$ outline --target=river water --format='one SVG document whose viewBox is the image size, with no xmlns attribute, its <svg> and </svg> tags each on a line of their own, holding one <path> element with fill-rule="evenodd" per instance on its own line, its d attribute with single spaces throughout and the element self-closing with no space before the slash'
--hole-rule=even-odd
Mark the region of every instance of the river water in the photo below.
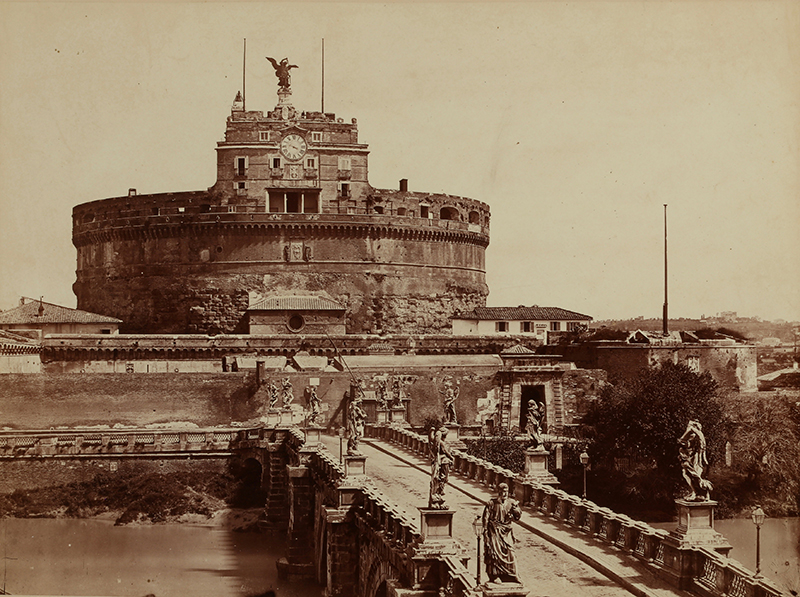
<svg viewBox="0 0 800 597">
<path fill-rule="evenodd" d="M 5 519 L 0 522 L 0 556 L 4 557 L 2 573 L 8 593 L 34 595 L 93 595 L 139 597 L 152 594 L 158 597 L 184 596 L 203 597 L 225 597 L 256 596 L 273 589 L 277 597 L 320 597 L 322 589 L 312 581 L 277 579 L 276 560 L 285 555 L 283 533 L 245 533 L 198 525 L 175 524 L 115 527 L 111 521 L 63 519 Z"/>
<path fill-rule="evenodd" d="M 800 592 L 800 518 L 767 518 L 761 528 L 761 573 L 774 581 L 785 590 L 791 589 Z M 748 519 L 727 519 L 715 521 L 715 530 L 724 535 L 733 547 L 729 556 L 738 561 L 749 570 L 755 572 L 756 566 L 756 528 L 752 521 Z M 653 524 L 652 526 L 671 530 L 677 527 L 676 523 Z"/>
<path fill-rule="evenodd" d="M 46 595 L 91 595 L 141 597 L 150 594 L 160 597 L 191 595 L 195 597 L 252 597 L 273 589 L 277 597 L 320 597 L 323 590 L 312 581 L 282 580 L 277 578 L 275 562 L 286 553 L 283 533 L 244 533 L 200 525 L 175 524 L 115 527 L 111 521 L 63 519 L 5 519 L 0 522 L 0 555 L 3 559 L 5 586 L 11 594 Z M 766 519 L 761 531 L 761 571 L 785 589 L 800 590 L 800 518 Z M 755 571 L 755 527 L 749 519 L 716 520 L 716 528 L 734 546 L 730 556 Z M 672 530 L 674 524 L 655 525 Z"/>
</svg>

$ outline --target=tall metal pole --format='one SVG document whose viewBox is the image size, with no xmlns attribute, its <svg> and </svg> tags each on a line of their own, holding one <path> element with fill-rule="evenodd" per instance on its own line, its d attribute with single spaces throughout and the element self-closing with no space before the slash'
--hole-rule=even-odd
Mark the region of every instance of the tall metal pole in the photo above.
<svg viewBox="0 0 800 597">
<path fill-rule="evenodd" d="M 756 554 L 756 570 L 755 577 L 757 578 L 761 576 L 760 561 L 760 531 L 761 525 L 756 525 L 757 531 Z"/>
<path fill-rule="evenodd" d="M 668 335 L 668 278 L 667 274 L 668 270 L 667 253 L 667 204 L 664 204 L 664 293 L 663 316 L 663 327 L 662 331 L 664 336 Z"/>
<path fill-rule="evenodd" d="M 246 37 L 243 40 L 243 70 L 242 101 L 242 105 L 243 111 L 246 111 Z"/>
<path fill-rule="evenodd" d="M 325 63 L 324 54 L 324 38 L 322 38 L 322 51 L 321 58 L 322 62 L 321 67 L 321 111 L 324 115 L 324 73 L 325 75 L 324 68 Z"/>
<path fill-rule="evenodd" d="M 582 499 L 585 500 L 587 499 L 587 467 L 585 463 L 583 466 L 583 492 Z"/>
<path fill-rule="evenodd" d="M 477 540 L 477 556 L 476 560 L 477 566 L 477 585 L 480 585 L 481 581 L 481 537 L 478 533 Z"/>
</svg>

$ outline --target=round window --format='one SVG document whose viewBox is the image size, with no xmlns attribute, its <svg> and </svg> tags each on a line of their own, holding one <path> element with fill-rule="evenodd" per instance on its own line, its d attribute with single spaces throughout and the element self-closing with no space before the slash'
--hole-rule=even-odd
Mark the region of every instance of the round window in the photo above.
<svg viewBox="0 0 800 597">
<path fill-rule="evenodd" d="M 305 323 L 304 318 L 299 314 L 293 314 L 288 321 L 288 326 L 291 331 L 296 332 L 300 331 L 304 327 Z"/>
</svg>

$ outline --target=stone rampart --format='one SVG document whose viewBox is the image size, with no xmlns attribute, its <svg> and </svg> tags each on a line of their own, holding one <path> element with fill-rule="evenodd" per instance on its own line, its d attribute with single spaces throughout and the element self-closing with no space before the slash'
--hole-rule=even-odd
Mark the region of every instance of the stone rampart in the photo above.
<svg viewBox="0 0 800 597">
<path fill-rule="evenodd" d="M 364 202 L 351 213 L 269 213 L 244 204 L 231 211 L 211 194 L 188 192 L 115 198 L 82 204 L 73 209 L 73 243 L 78 250 L 76 292 L 79 308 L 123 319 L 122 332 L 223 333 L 238 332 L 250 298 L 284 294 L 324 294 L 345 305 L 348 311 L 347 330 L 352 333 L 412 330 L 423 333 L 449 331 L 451 314 L 484 305 L 488 290 L 485 280 L 485 249 L 489 242 L 488 206 L 478 201 L 441 195 L 431 196 L 429 204 L 450 203 L 425 217 L 378 213 Z"/>
</svg>

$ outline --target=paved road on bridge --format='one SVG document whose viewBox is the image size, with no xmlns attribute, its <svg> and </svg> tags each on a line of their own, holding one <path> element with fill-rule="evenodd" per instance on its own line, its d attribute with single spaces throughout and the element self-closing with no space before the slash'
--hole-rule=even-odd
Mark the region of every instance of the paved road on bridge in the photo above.
<svg viewBox="0 0 800 597">
<path fill-rule="evenodd" d="M 595 545 L 575 531 L 571 531 L 523 509 L 523 516 L 514 531 L 517 542 L 518 572 L 531 597 L 616 597 L 633 593 L 642 597 L 673 597 L 677 594 L 669 585 L 654 576 L 643 566 L 609 547 Z M 430 470 L 429 462 L 400 446 L 379 440 L 367 439 L 358 446 L 367 457 L 366 466 L 367 474 L 379 490 L 409 514 L 409 519 L 419 521 L 418 507 L 427 505 Z M 476 539 L 471 524 L 482 511 L 483 505 L 493 496 L 483 485 L 451 475 L 446 497 L 449 508 L 454 509 L 454 535 L 470 555 L 469 570 L 475 574 Z M 334 456 L 339 456 L 339 438 L 323 435 L 323 443 Z M 482 582 L 486 581 L 485 572 L 482 568 Z"/>
</svg>

